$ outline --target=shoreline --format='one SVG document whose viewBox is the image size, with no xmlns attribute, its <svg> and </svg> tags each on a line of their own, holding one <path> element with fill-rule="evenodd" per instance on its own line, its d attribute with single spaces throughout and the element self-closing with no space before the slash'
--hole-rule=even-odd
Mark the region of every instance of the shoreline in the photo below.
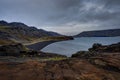
<svg viewBox="0 0 120 80">
<path fill-rule="evenodd" d="M 42 41 L 44 42 L 39 42 L 34 44 L 28 45 L 24 45 L 28 48 L 34 50 L 39 51 L 45 47 L 53 43 L 58 42 L 60 41 Z"/>
<path fill-rule="evenodd" d="M 119 65 L 120 59 L 120 43 L 116 43 L 116 44 L 107 45 L 95 44 L 90 48 L 89 47 L 88 51 L 81 51 L 75 54 L 71 57 L 70 58 L 64 57 L 50 57 L 52 58 L 46 57 L 46 53 L 41 57 L 45 56 L 46 58 L 28 57 L 19 58 L 15 57 L 0 57 L 0 80 L 119 80 L 120 78 L 120 63 Z M 50 42 L 46 42 L 46 46 L 48 43 Z M 38 44 L 42 44 L 44 43 L 40 43 Z M 99 55 L 98 53 L 99 51 Z M 49 55 L 48 53 L 47 55 Z M 96 74 L 97 73 L 99 74 Z"/>
<path fill-rule="evenodd" d="M 45 47 L 53 43 L 55 43 L 55 42 L 68 41 L 68 40 L 72 40 L 72 39 L 66 39 L 66 40 L 49 40 L 49 41 L 36 42 L 38 43 L 30 44 L 30 45 L 25 45 L 28 48 L 33 50 L 39 51 Z M 74 39 L 73 40 L 74 40 Z"/>
</svg>

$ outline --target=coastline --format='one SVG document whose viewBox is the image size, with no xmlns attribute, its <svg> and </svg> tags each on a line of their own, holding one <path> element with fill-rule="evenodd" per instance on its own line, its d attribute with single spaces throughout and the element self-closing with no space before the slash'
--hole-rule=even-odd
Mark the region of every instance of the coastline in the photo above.
<svg viewBox="0 0 120 80">
<path fill-rule="evenodd" d="M 25 46 L 28 48 L 34 50 L 39 51 L 45 47 L 53 43 L 58 42 L 60 41 L 42 41 L 44 42 L 39 42 L 34 44 L 28 45 Z"/>
<path fill-rule="evenodd" d="M 42 41 L 40 40 L 41 41 L 37 40 L 39 41 L 34 41 L 33 43 L 23 44 L 28 48 L 34 50 L 39 51 L 50 44 L 57 42 L 70 40 L 74 40 L 74 38 L 70 36 L 60 36 L 58 37 L 44 37 Z"/>
<path fill-rule="evenodd" d="M 120 59 L 120 43 L 118 43 L 109 45 L 94 44 L 93 47 L 88 49 L 89 51 L 86 52 L 86 51 L 79 52 L 75 54 L 71 57 L 69 58 L 63 57 L 59 58 L 55 56 L 54 58 L 43 58 L 27 57 L 20 58 L 18 57 L 0 57 L 0 74 L 3 74 L 1 75 L 0 76 L 0 80 L 39 80 L 119 80 L 120 78 L 120 63 L 119 65 Z M 46 46 L 48 43 L 50 44 L 51 42 L 46 42 Z M 101 53 L 97 54 L 95 54 L 99 52 Z M 46 57 L 46 53 L 45 52 L 45 57 Z M 38 44 L 42 44 L 44 43 L 40 43 Z"/>
</svg>

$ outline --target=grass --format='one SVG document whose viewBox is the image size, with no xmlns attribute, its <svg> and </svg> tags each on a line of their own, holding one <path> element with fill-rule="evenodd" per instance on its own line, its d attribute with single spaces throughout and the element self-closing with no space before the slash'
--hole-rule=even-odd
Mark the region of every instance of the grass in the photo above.
<svg viewBox="0 0 120 80">
<path fill-rule="evenodd" d="M 1 40 L 0 38 L 0 45 L 4 45 L 16 43 L 14 41 L 10 40 Z"/>
<path fill-rule="evenodd" d="M 53 37 L 45 35 L 43 35 L 47 37 L 41 37 L 41 38 L 34 36 L 29 35 L 25 34 L 27 35 L 23 34 L 23 32 L 17 29 L 12 29 L 11 27 L 7 26 L 0 26 L 0 31 L 5 32 L 9 35 L 13 35 L 18 38 L 16 41 L 15 39 L 14 42 L 23 43 L 25 45 L 29 45 L 34 44 L 39 42 L 50 41 L 58 41 L 69 40 L 72 38 L 70 37 L 64 36 L 60 36 L 54 37 L 56 36 Z M 4 41 L 0 41 L 0 44 L 5 44 L 9 42 L 9 43 L 12 43 L 8 41 L 8 42 Z M 21 40 L 17 40 L 19 39 L 20 39 Z"/>
<path fill-rule="evenodd" d="M 59 61 L 68 59 L 69 58 L 57 57 L 50 58 L 46 58 L 32 57 L 16 57 L 8 56 L 6 57 L 0 57 L 0 60 L 3 61 L 5 60 L 15 62 L 20 62 L 33 61 L 41 61 L 39 62 L 44 61 Z"/>
<path fill-rule="evenodd" d="M 46 60 L 51 61 L 56 61 L 68 59 L 64 57 L 54 57 L 52 58 L 46 58 Z"/>
<path fill-rule="evenodd" d="M 8 29 L 8 26 L 0 26 L 0 30 Z"/>
<path fill-rule="evenodd" d="M 54 36 L 56 37 L 50 36 L 46 36 L 48 37 L 43 37 L 35 39 L 34 39 L 28 43 L 24 43 L 24 45 L 31 45 L 39 42 L 52 41 L 60 41 L 71 40 L 71 37 L 63 36 L 56 36 L 58 37 Z"/>
<path fill-rule="evenodd" d="M 39 61 L 58 61 L 68 59 L 64 57 L 55 57 L 47 58 L 49 57 L 44 58 L 36 57 L 28 57 L 29 59 Z M 26 58 L 25 56 L 24 58 Z"/>
</svg>

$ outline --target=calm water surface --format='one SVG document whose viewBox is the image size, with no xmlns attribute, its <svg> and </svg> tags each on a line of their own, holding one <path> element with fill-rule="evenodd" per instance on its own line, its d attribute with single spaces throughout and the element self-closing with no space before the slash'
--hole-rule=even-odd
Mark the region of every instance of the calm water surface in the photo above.
<svg viewBox="0 0 120 80">
<path fill-rule="evenodd" d="M 69 57 L 70 56 L 74 53 L 79 52 L 77 51 L 88 50 L 88 48 L 93 47 L 91 46 L 95 43 L 100 43 L 106 45 L 115 43 L 120 42 L 120 37 L 82 37 L 80 38 L 76 38 L 73 40 L 59 42 L 53 43 L 49 45 L 42 49 L 42 51 L 47 52 L 56 53 L 65 55 Z"/>
</svg>

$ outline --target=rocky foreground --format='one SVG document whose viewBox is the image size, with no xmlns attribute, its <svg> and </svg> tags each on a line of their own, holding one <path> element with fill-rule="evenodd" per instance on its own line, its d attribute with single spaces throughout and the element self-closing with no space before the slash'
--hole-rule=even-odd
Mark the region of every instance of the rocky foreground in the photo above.
<svg viewBox="0 0 120 80">
<path fill-rule="evenodd" d="M 87 51 L 81 51 L 71 56 L 73 57 L 61 60 L 53 61 L 54 60 L 46 61 L 41 61 L 31 60 L 20 63 L 21 62 L 11 62 L 1 61 L 0 64 L 0 80 L 120 80 L 120 43 L 116 43 L 118 44 L 108 45 L 104 46 L 99 44 L 94 44 L 92 48 L 91 48 Z M 109 51 L 110 50 L 112 51 Z"/>
<path fill-rule="evenodd" d="M 120 63 L 119 65 L 120 59 L 120 55 L 114 55 L 114 58 L 112 54 L 111 56 L 101 57 L 97 57 L 90 60 L 92 61 L 89 61 L 81 59 L 70 59 L 59 61 L 44 61 L 46 62 L 30 61 L 21 63 L 9 62 L 0 62 L 0 80 L 119 80 L 120 78 Z"/>
</svg>

